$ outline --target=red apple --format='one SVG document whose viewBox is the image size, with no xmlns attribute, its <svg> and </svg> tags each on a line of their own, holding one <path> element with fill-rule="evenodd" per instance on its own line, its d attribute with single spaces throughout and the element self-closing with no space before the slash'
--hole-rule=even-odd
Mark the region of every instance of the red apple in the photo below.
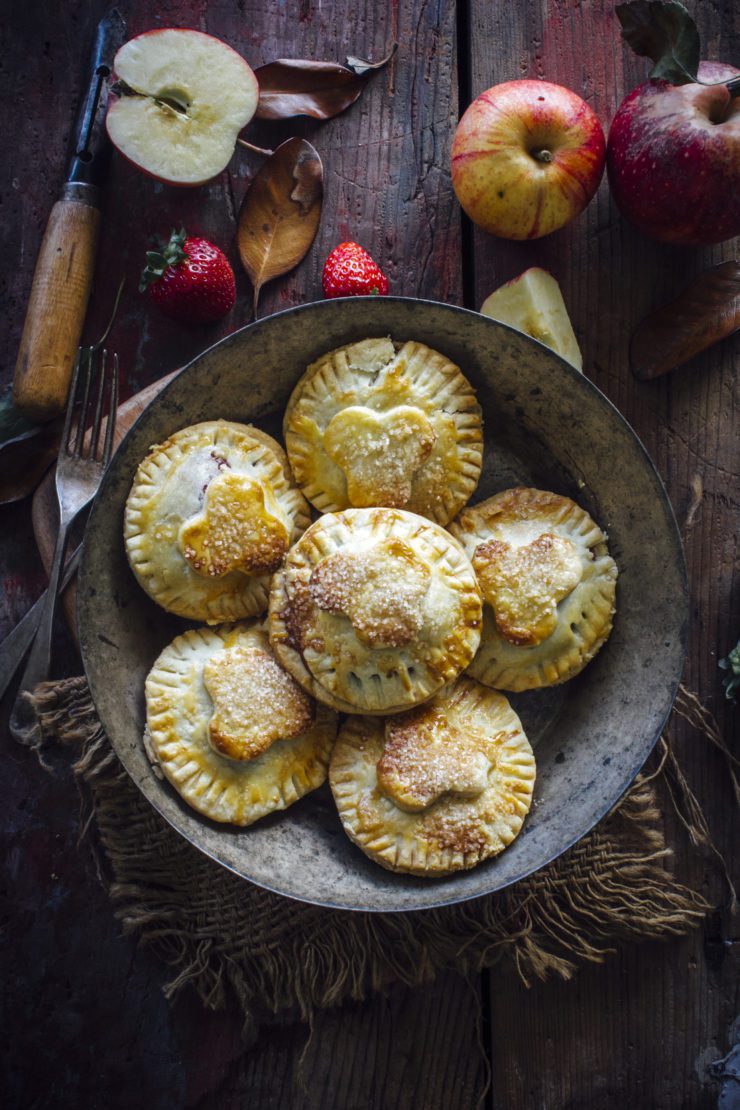
<svg viewBox="0 0 740 1110">
<path fill-rule="evenodd" d="M 597 188 L 604 169 L 605 141 L 602 128 L 592 109 L 576 93 L 555 84 L 537 80 L 520 80 L 502 83 L 483 92 L 466 110 L 456 130 L 452 148 L 452 182 L 459 201 L 470 218 L 488 232 L 510 239 L 535 239 L 556 230 L 575 218 L 587 205 Z"/>
<path fill-rule="evenodd" d="M 683 245 L 702 245 L 720 242 L 740 234 L 740 95 L 732 96 L 725 83 L 709 87 L 696 82 L 675 86 L 662 79 L 649 79 L 633 90 L 620 106 L 610 127 L 607 156 L 608 174 L 613 196 L 622 214 L 648 237 Z M 702 62 L 697 75 L 705 82 L 722 82 L 740 78 L 740 70 L 722 63 Z"/>
<path fill-rule="evenodd" d="M 119 151 L 140 169 L 167 184 L 200 185 L 222 172 L 233 154 L 238 133 L 253 117 L 259 98 L 258 84 L 252 69 L 239 54 L 217 38 L 198 31 L 170 28 L 147 32 L 127 42 L 115 55 L 114 72 L 123 94 L 112 100 L 105 123 L 110 138 Z"/>
</svg>

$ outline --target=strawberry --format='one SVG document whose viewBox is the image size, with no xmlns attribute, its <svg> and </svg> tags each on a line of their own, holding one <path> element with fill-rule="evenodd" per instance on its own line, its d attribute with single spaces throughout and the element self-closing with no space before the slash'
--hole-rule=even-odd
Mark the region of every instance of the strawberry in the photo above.
<svg viewBox="0 0 740 1110">
<path fill-rule="evenodd" d="M 180 322 L 201 324 L 216 321 L 225 315 L 233 308 L 236 296 L 235 279 L 231 266 L 222 251 L 203 238 L 187 237 L 183 227 L 179 233 L 173 230 L 169 241 L 162 251 L 147 251 L 147 264 L 142 274 L 139 287 L 141 293 L 148 289 L 150 298 L 165 314 Z"/>
<path fill-rule="evenodd" d="M 322 275 L 323 294 L 328 298 L 369 295 L 384 295 L 388 293 L 389 284 L 388 279 L 366 251 L 355 242 L 344 242 L 334 248 L 327 258 Z"/>
</svg>

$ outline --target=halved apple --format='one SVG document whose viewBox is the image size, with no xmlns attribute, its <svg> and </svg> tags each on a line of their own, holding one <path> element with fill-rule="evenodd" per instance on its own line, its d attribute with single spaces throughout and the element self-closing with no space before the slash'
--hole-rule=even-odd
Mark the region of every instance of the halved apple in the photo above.
<svg viewBox="0 0 740 1110">
<path fill-rule="evenodd" d="M 574 331 L 557 281 L 550 273 L 540 267 L 532 267 L 490 294 L 481 307 L 481 313 L 505 323 L 537 339 L 554 350 L 581 372 L 583 367 L 582 357 Z"/>
<path fill-rule="evenodd" d="M 250 66 L 236 51 L 218 39 L 196 30 L 162 29 L 144 33 L 126 43 L 116 54 L 113 68 L 120 94 L 111 102 L 106 121 L 108 134 L 115 147 L 139 169 L 169 184 L 195 186 L 212 179 L 224 169 L 233 154 L 237 136 L 256 111 L 259 95 L 258 82 Z"/>
</svg>

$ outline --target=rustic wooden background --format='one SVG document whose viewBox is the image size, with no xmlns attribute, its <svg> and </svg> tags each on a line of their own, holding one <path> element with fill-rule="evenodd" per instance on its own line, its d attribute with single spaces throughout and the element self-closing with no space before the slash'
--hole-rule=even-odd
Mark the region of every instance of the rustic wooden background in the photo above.
<svg viewBox="0 0 740 1110">
<path fill-rule="evenodd" d="M 299 1023 L 268 1028 L 245 1055 L 236 1014 L 209 1014 L 187 993 L 170 1008 L 160 992 L 167 971 L 120 933 L 85 846 L 78 847 L 78 803 L 64 760 L 49 777 L 28 753 L 12 745 L 3 727 L 3 933 L 5 944 L 1 1096 L 6 1107 L 116 1107 L 313 1110 L 521 1108 L 714 1107 L 719 1090 L 709 1068 L 737 1038 L 737 928 L 725 909 L 727 892 L 711 859 L 691 847 L 670 811 L 665 817 L 680 872 L 715 904 L 702 929 L 681 941 L 625 948 L 600 967 L 586 967 L 571 981 L 522 986 L 508 969 L 495 969 L 471 984 L 449 973 L 424 990 L 404 990 L 320 1016 L 311 1033 Z M 349 53 L 379 58 L 396 39 L 399 55 L 346 114 L 330 122 L 253 126 L 249 137 L 270 147 L 291 134 L 309 136 L 325 161 L 327 199 L 313 252 L 297 272 L 265 289 L 260 314 L 320 297 L 320 271 L 328 250 L 346 237 L 364 244 L 388 272 L 392 291 L 477 307 L 489 290 L 535 263 L 548 267 L 561 282 L 591 377 L 636 428 L 666 483 L 685 539 L 691 582 L 691 639 L 685 680 L 730 732 L 732 712 L 724 702 L 716 665 L 740 633 L 736 564 L 738 506 L 737 335 L 661 382 L 637 385 L 626 367 L 628 334 L 647 311 L 673 296 L 698 270 L 736 253 L 736 243 L 701 251 L 660 247 L 641 238 L 619 218 L 605 183 L 581 219 L 544 241 L 515 245 L 488 237 L 463 222 L 450 185 L 449 149 L 458 113 L 476 93 L 499 81 L 527 76 L 547 78 L 582 93 L 606 126 L 620 100 L 647 68 L 621 46 L 612 0 L 391 0 L 387 5 L 369 0 L 162 0 L 158 6 L 132 0 L 121 4 L 132 34 L 154 26 L 194 26 L 224 38 L 255 66 L 281 56 L 341 60 Z M 46 218 L 62 181 L 69 135 L 92 31 L 106 0 L 60 4 L 26 0 L 8 9 L 0 72 L 6 148 L 0 191 L 3 381 L 11 377 L 35 259 Z M 234 259 L 235 213 L 258 160 L 241 151 L 219 180 L 196 190 L 167 189 L 115 159 L 106 196 L 101 250 L 87 338 L 99 333 L 121 274 L 128 275 L 127 292 L 110 342 L 121 354 L 129 394 L 174 368 L 250 318 L 248 282 L 240 276 L 238 305 L 223 326 L 185 330 L 151 314 L 134 289 L 149 236 L 181 222 L 221 244 Z M 44 576 L 33 543 L 28 502 L 0 512 L 0 635 L 10 629 L 44 587 Z M 675 750 L 706 813 L 715 843 L 730 858 L 738 842 L 738 825 L 722 757 L 686 725 L 675 723 Z M 731 0 L 694 3 L 706 56 L 740 63 L 740 7 Z M 74 673 L 79 665 L 68 637 L 59 632 L 56 673 Z"/>
</svg>

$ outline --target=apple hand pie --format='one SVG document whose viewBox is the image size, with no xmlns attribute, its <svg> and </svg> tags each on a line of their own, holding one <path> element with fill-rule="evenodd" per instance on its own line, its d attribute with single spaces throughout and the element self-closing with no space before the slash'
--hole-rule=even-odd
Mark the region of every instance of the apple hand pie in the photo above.
<svg viewBox="0 0 740 1110">
<path fill-rule="evenodd" d="M 278 659 L 306 691 L 333 708 L 346 712 L 390 713 L 425 701 L 462 671 L 471 662 L 479 642 L 482 601 L 473 570 L 458 543 L 441 527 L 415 514 L 393 509 L 357 509 L 321 516 L 290 550 L 281 569 L 273 576 L 269 614 L 270 639 Z"/>
<path fill-rule="evenodd" d="M 254 427 L 222 421 L 209 421 L 180 430 L 150 452 L 139 466 L 126 506 L 124 533 L 128 560 L 141 586 L 160 606 L 181 616 L 213 623 L 261 614 L 267 607 L 270 575 L 279 567 L 288 549 L 311 522 L 307 503 L 292 483 L 286 456 L 277 442 Z"/>
<path fill-rule="evenodd" d="M 484 600 L 484 618 L 480 648 L 468 672 L 487 685 L 513 692 L 561 683 L 577 675 L 600 649 L 611 631 L 615 605 L 617 567 L 607 550 L 606 537 L 588 514 L 567 497 L 535 489 L 517 488 L 502 492 L 461 513 L 449 530 L 459 539 L 471 559 Z"/>
<path fill-rule="evenodd" d="M 424 705 L 386 718 L 352 716 L 342 725 L 331 759 L 329 779 L 343 826 L 349 836 L 371 859 L 392 870 L 433 877 L 469 868 L 506 848 L 516 837 L 531 806 L 536 771 L 534 756 L 519 719 L 504 696 L 463 676 Z"/>
<path fill-rule="evenodd" d="M 310 365 L 293 390 L 284 418 L 284 433 L 289 458 L 297 484 L 314 506 L 323 512 L 377 506 L 406 509 L 445 525 L 471 497 L 480 476 L 483 445 L 481 412 L 472 387 L 460 370 L 443 355 L 418 342 L 395 344 L 389 338 L 375 338 L 344 346 L 328 353 Z"/>
<path fill-rule="evenodd" d="M 147 678 L 145 688 L 147 721 L 145 741 L 149 757 L 188 804 L 213 821 L 248 825 L 271 812 L 283 809 L 325 781 L 330 753 L 336 734 L 336 714 L 309 697 L 276 661 L 261 623 L 255 621 L 191 630 L 177 637 L 159 656 Z"/>
</svg>

